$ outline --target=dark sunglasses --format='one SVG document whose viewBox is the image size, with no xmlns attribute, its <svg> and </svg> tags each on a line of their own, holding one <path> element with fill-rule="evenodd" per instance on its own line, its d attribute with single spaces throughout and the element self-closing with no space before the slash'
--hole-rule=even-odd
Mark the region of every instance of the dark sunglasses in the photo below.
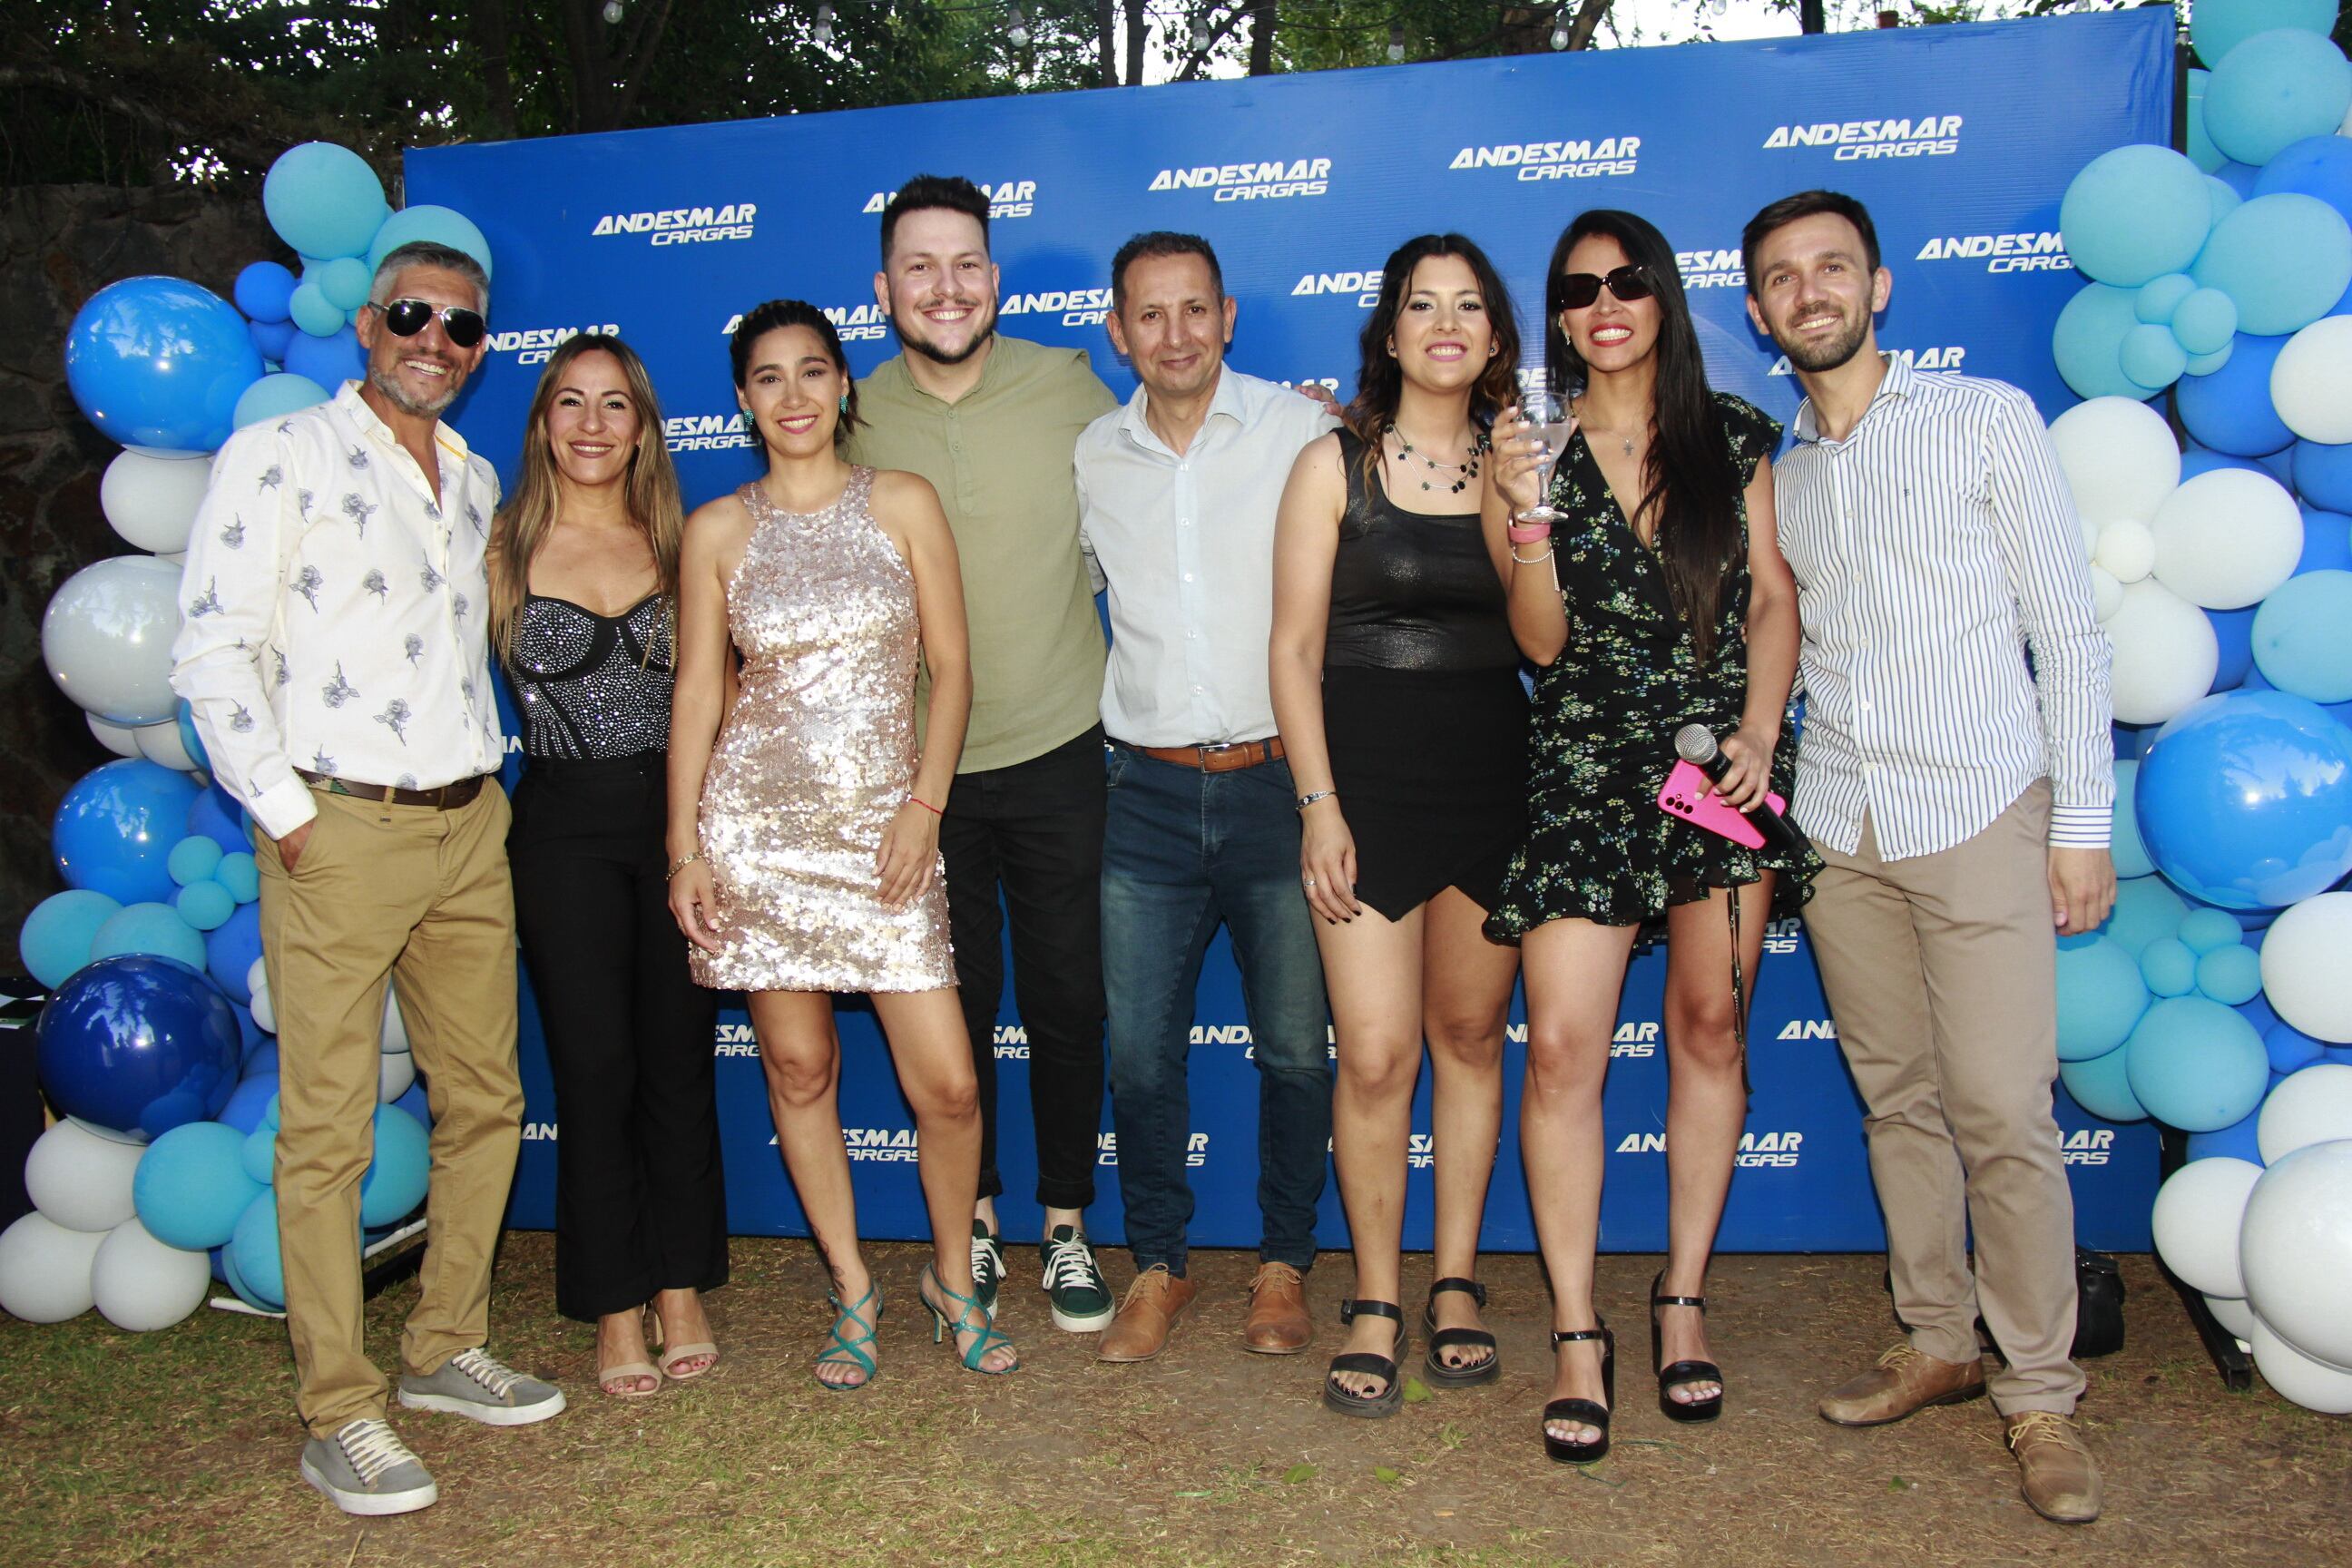
<svg viewBox="0 0 2352 1568">
<path fill-rule="evenodd" d="M 1560 308 L 1573 310 L 1589 307 L 1596 301 L 1604 285 L 1617 300 L 1629 302 L 1654 296 L 1655 289 L 1644 268 L 1631 263 L 1615 268 L 1603 276 L 1588 273 L 1565 273 L 1559 281 Z"/>
<path fill-rule="evenodd" d="M 406 338 L 417 335 L 435 316 L 439 316 L 446 336 L 455 347 L 468 348 L 479 343 L 488 332 L 485 319 L 478 310 L 462 307 L 436 308 L 426 301 L 415 299 L 400 299 L 385 303 L 370 302 L 371 307 L 382 310 L 385 324 L 395 336 Z"/>
</svg>

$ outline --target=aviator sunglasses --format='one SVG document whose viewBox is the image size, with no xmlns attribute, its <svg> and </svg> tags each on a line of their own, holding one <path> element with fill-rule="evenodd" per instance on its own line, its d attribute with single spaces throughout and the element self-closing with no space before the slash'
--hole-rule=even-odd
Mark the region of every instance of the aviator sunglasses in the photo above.
<svg viewBox="0 0 2352 1568">
<path fill-rule="evenodd" d="M 1644 268 L 1634 263 L 1615 268 L 1604 276 L 1589 273 L 1562 274 L 1559 281 L 1559 297 L 1562 310 L 1579 310 L 1593 305 L 1604 285 L 1618 300 L 1628 302 L 1652 297 L 1656 292 Z"/>
<path fill-rule="evenodd" d="M 386 325 L 394 335 L 404 338 L 416 336 L 436 314 L 450 342 L 458 348 L 469 348 L 480 342 L 488 331 L 483 315 L 473 309 L 452 306 L 437 310 L 427 301 L 409 297 L 381 304 L 371 301 L 370 306 L 382 311 Z"/>
</svg>

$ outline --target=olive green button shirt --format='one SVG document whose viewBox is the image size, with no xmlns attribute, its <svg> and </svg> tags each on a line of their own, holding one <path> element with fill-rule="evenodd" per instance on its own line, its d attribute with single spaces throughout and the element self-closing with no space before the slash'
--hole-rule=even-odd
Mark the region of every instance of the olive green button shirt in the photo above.
<svg viewBox="0 0 2352 1568">
<path fill-rule="evenodd" d="M 1072 463 L 1077 437 L 1091 421 L 1119 405 L 1090 368 L 1087 352 L 1000 336 L 990 349 L 978 386 L 954 404 L 944 402 L 916 386 L 900 354 L 858 383 L 860 425 L 846 450 L 852 463 L 920 473 L 937 489 L 960 552 L 975 694 L 959 773 L 1002 768 L 1037 757 L 1072 740 L 1097 723 L 1107 649 L 1078 538 L 1079 512 Z M 928 680 L 917 698 L 919 716 L 928 710 Z"/>
</svg>

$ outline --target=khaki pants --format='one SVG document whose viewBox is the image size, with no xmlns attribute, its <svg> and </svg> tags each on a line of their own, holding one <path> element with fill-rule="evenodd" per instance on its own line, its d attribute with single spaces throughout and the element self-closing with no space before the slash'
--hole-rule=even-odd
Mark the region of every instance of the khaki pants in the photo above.
<svg viewBox="0 0 2352 1568">
<path fill-rule="evenodd" d="M 522 1098 L 516 1069 L 517 982 L 513 903 L 504 842 L 511 815 L 504 794 L 490 781 L 472 803 L 453 810 L 373 803 L 314 789 L 319 813 L 294 871 L 286 871 L 274 842 L 256 832 L 262 936 L 279 1034 L 281 1083 L 275 1182 L 299 1414 L 312 1436 L 327 1436 L 352 1419 L 385 1415 L 388 1381 L 364 1353 L 359 1218 L 362 1179 L 372 1154 L 385 984 L 394 983 L 434 1119 L 427 1240 L 419 1301 L 407 1320 L 400 1354 L 405 1370 L 424 1374 L 487 1338 L 489 1273 L 519 1150 Z"/>
<path fill-rule="evenodd" d="M 2033 1409 L 2071 1413 L 2085 1382 L 2069 1358 L 2076 1317 L 2073 1208 L 2051 1102 L 2055 1072 L 2054 941 L 2046 867 L 2050 790 L 2040 782 L 1976 837 L 1943 852 L 1891 861 L 1881 859 L 1869 821 L 1853 856 L 1818 845 L 1825 863 L 1805 917 L 1843 1048 L 1864 1102 L 1872 1170 L 1885 1224 L 1895 1307 L 1918 1351 L 1948 1362 L 1979 1358 L 1974 1322 L 1979 1311 L 2008 1363 L 1989 1384 L 2004 1415 Z M 1970 1226 L 1976 1240 L 1974 1277 L 1968 1256 Z"/>
</svg>

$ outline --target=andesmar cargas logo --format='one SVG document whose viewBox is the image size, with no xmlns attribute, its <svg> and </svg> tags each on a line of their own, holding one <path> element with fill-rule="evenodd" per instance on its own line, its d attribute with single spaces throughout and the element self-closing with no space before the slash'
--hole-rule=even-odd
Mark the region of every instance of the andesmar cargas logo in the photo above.
<svg viewBox="0 0 2352 1568">
<path fill-rule="evenodd" d="M 1360 309 L 1372 309 L 1377 303 L 1383 278 L 1382 269 L 1376 267 L 1369 269 L 1354 269 L 1331 272 L 1309 272 L 1302 275 L 1290 292 L 1292 297 L 1337 297 L 1352 299 Z"/>
<path fill-rule="evenodd" d="M 1465 146 L 1457 151 L 1447 167 L 1454 172 L 1511 169 L 1517 181 L 1527 182 L 1627 175 L 1636 173 L 1641 139 L 1635 135 L 1622 135 Z"/>
<path fill-rule="evenodd" d="M 1185 1163 L 1188 1168 L 1197 1169 L 1205 1164 L 1211 1135 L 1194 1131 L 1187 1138 Z M 1116 1168 L 1118 1163 L 1117 1136 L 1115 1132 L 1097 1133 L 1097 1167 Z"/>
<path fill-rule="evenodd" d="M 1742 253 L 1737 247 L 1676 252 L 1676 264 L 1685 290 L 1717 289 L 1745 289 L 1746 278 Z"/>
<path fill-rule="evenodd" d="M 2060 1142 L 2063 1163 L 2067 1165 L 2103 1166 L 2109 1164 L 2115 1149 L 2116 1132 L 2111 1129 L 2087 1129 L 2068 1132 L 2061 1131 Z"/>
<path fill-rule="evenodd" d="M 919 1161 L 919 1133 L 912 1127 L 844 1127 L 845 1152 L 851 1161 L 913 1163 Z"/>
<path fill-rule="evenodd" d="M 1795 1131 L 1743 1133 L 1734 1163 L 1738 1168 L 1794 1168 L 1799 1164 L 1804 1133 Z M 1663 1131 L 1627 1133 L 1614 1147 L 1613 1152 L 1620 1154 L 1662 1154 L 1667 1152 L 1667 1137 Z"/>
<path fill-rule="evenodd" d="M 706 452 L 753 447 L 757 444 L 740 408 L 721 414 L 682 415 L 666 417 L 664 432 L 666 448 L 672 454 Z"/>
<path fill-rule="evenodd" d="M 2065 252 L 2062 236 L 2055 231 L 1968 235 L 1929 237 L 1914 258 L 1920 261 L 1982 261 L 1988 273 L 2073 270 L 2073 263 Z"/>
<path fill-rule="evenodd" d="M 1643 1058 L 1655 1057 L 1660 1049 L 1662 1024 L 1655 1020 L 1625 1020 L 1618 1025 L 1612 1036 L 1610 1054 L 1612 1058 Z M 1506 1026 L 1506 1037 L 1511 1044 L 1525 1045 L 1528 1037 L 1528 1025 L 1513 1022 Z"/>
<path fill-rule="evenodd" d="M 1216 203 L 1326 195 L 1334 162 L 1331 158 L 1309 156 L 1184 168 L 1161 168 L 1151 178 L 1147 189 L 1153 193 L 1206 190 Z"/>
<path fill-rule="evenodd" d="M 1946 345 L 1927 348 L 1890 350 L 1885 351 L 1890 360 L 1917 371 L 1961 372 L 1967 350 L 1964 345 Z M 1789 359 L 1784 355 L 1776 358 L 1768 374 L 1772 376 L 1788 376 L 1794 374 Z"/>
<path fill-rule="evenodd" d="M 1035 291 L 1009 291 L 999 300 L 998 317 L 1054 316 L 1066 328 L 1103 324 L 1111 310 L 1112 290 L 1105 287 Z"/>
<path fill-rule="evenodd" d="M 515 354 L 518 365 L 544 364 L 551 359 L 555 349 L 567 340 L 582 333 L 598 333 L 617 337 L 621 331 L 618 324 L 606 324 L 500 331 L 488 333 L 488 342 L 491 353 Z"/>
<path fill-rule="evenodd" d="M 1775 126 L 1762 143 L 1764 151 L 1830 148 L 1836 162 L 1953 154 L 1958 150 L 1962 116 L 1931 114 L 1912 118 L 1892 118 Z"/>
<path fill-rule="evenodd" d="M 592 237 L 644 236 L 655 246 L 715 241 L 747 240 L 753 237 L 756 205 L 746 202 L 707 206 L 604 214 L 592 228 Z"/>
<path fill-rule="evenodd" d="M 880 306 L 869 300 L 861 304 L 845 306 L 834 305 L 820 307 L 821 311 L 835 327 L 838 337 L 845 342 L 863 341 L 878 341 L 886 337 L 889 328 L 889 318 Z M 732 337 L 740 327 L 744 313 L 737 312 L 730 316 L 722 329 L 722 336 Z"/>
<path fill-rule="evenodd" d="M 976 183 L 989 201 L 991 220 L 1023 218 L 1034 216 L 1039 183 L 1033 180 L 1006 180 L 994 184 Z M 895 196 L 896 191 L 877 191 L 868 196 L 861 209 L 862 214 L 880 215 Z"/>
</svg>

